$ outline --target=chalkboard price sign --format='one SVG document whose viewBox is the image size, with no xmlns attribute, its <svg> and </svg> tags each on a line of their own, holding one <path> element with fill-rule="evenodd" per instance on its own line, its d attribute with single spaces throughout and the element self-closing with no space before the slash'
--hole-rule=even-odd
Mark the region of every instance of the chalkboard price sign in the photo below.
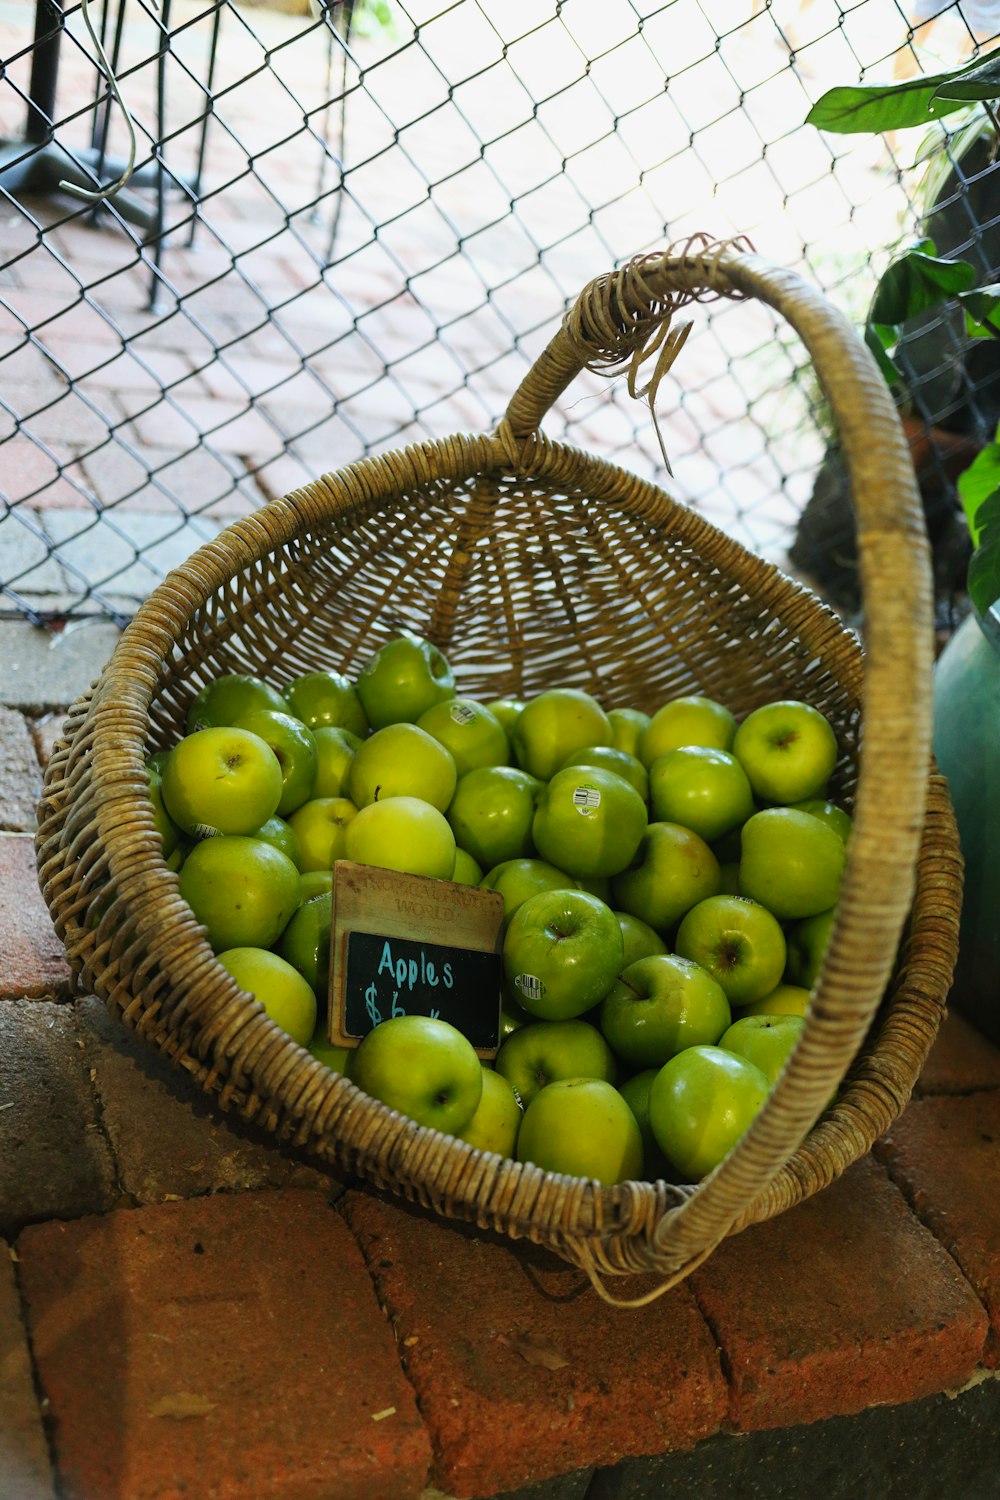
<svg viewBox="0 0 1000 1500">
<path fill-rule="evenodd" d="M 482 1057 L 494 1057 L 499 1043 L 501 966 L 498 947 L 504 904 L 496 893 L 338 860 L 334 870 L 332 914 L 329 1035 L 334 1044 L 352 1046 L 382 1021 L 404 1014 L 433 1016 L 447 1021 L 465 1034 Z"/>
</svg>

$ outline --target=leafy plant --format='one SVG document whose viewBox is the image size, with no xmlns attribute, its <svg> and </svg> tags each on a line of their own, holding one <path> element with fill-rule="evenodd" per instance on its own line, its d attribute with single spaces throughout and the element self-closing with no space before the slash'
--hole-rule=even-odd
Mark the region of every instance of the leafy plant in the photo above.
<svg viewBox="0 0 1000 1500">
<path fill-rule="evenodd" d="M 809 112 L 805 122 L 832 133 L 882 133 L 920 125 L 967 107 L 970 101 L 1000 99 L 1000 47 L 988 54 L 950 71 L 889 84 L 860 84 L 835 87 L 824 94 Z"/>
<path fill-rule="evenodd" d="M 976 287 L 977 271 L 968 261 L 938 257 L 933 241 L 925 238 L 892 262 L 879 280 L 865 327 L 865 340 L 891 387 L 905 389 L 905 381 L 893 358 L 906 322 L 924 313 L 946 308 L 953 302 L 963 309 L 966 333 L 971 338 L 1000 338 L 1000 283 Z M 967 107 L 970 101 L 992 101 L 1000 98 L 1000 53 L 999 49 L 949 72 L 884 85 L 864 84 L 837 87 L 825 93 L 809 112 L 807 122 L 827 131 L 839 133 L 880 133 L 918 126 Z M 994 437 L 957 481 L 959 494 L 975 548 L 969 566 L 967 588 L 974 608 L 985 619 L 1000 599 L 1000 425 Z"/>
</svg>

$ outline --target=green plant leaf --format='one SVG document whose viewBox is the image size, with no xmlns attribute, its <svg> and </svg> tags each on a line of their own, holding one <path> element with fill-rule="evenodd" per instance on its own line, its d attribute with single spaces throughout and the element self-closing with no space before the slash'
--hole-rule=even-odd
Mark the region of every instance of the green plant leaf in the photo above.
<svg viewBox="0 0 1000 1500">
<path fill-rule="evenodd" d="M 828 91 L 812 106 L 805 122 L 832 133 L 879 133 L 927 124 L 929 120 L 954 112 L 970 100 L 1000 96 L 1000 48 L 955 70 L 890 84 L 863 84 L 836 87 Z"/>
<path fill-rule="evenodd" d="M 937 87 L 934 97 L 949 100 L 986 100 L 1000 97 L 1000 47 L 984 58 L 977 60 L 974 65 L 952 75 Z"/>
<path fill-rule="evenodd" d="M 971 337 L 985 337 L 1000 338 L 1000 283 L 994 283 L 966 292 L 959 293 L 958 299 L 965 312 L 966 333 Z"/>
<path fill-rule="evenodd" d="M 875 324 L 899 325 L 915 315 L 939 305 L 945 299 L 973 288 L 976 280 L 975 268 L 966 261 L 940 258 L 922 248 L 929 245 L 934 248 L 930 241 L 924 241 L 918 246 L 892 262 L 879 280 L 870 314 L 870 321 Z"/>
<path fill-rule="evenodd" d="M 983 448 L 971 465 L 959 476 L 957 488 L 969 526 L 973 544 L 978 545 L 980 541 L 980 513 L 986 503 L 1000 487 L 1000 429 L 997 439 Z"/>
<path fill-rule="evenodd" d="M 970 562 L 968 576 L 969 597 L 980 616 L 986 616 L 995 602 L 1000 598 L 1000 486 L 982 502 L 976 515 L 976 524 L 979 540 Z"/>
</svg>

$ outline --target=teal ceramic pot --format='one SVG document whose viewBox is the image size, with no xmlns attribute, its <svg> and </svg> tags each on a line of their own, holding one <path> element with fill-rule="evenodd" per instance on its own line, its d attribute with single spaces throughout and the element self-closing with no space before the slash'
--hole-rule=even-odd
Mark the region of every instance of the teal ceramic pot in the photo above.
<svg viewBox="0 0 1000 1500">
<path fill-rule="evenodd" d="M 957 820 L 965 869 L 965 886 L 955 984 L 949 1002 L 994 1041 L 1000 1043 L 1000 645 L 989 637 L 973 614 L 962 622 L 941 653 L 934 672 L 934 754 L 948 781 Z"/>
</svg>

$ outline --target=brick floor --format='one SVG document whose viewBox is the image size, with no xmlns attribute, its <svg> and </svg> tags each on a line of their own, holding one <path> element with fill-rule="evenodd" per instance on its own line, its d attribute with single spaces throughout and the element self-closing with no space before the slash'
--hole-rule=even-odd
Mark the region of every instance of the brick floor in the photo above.
<svg viewBox="0 0 1000 1500">
<path fill-rule="evenodd" d="M 726 1415 L 727 1395 L 713 1339 L 685 1285 L 646 1307 L 632 1311 L 609 1307 L 595 1296 L 584 1274 L 547 1256 L 405 1207 L 376 1194 L 351 1191 L 339 1203 L 365 1254 L 381 1299 L 389 1313 L 435 1447 L 434 1483 L 451 1496 L 485 1496 L 586 1466 L 611 1464 L 630 1454 L 689 1447 L 718 1428 Z"/>
<path fill-rule="evenodd" d="M 944 1021 L 914 1090 L 918 1095 L 968 1093 L 979 1089 L 1000 1088 L 1000 1049 L 987 1040 L 958 1011 L 952 1011 Z"/>
<path fill-rule="evenodd" d="M 100 1102 L 102 1122 L 115 1155 L 119 1181 L 123 1189 L 140 1204 L 208 1192 L 280 1186 L 310 1187 L 332 1199 L 343 1189 L 338 1180 L 281 1153 L 273 1139 L 242 1124 L 236 1117 L 226 1117 L 183 1071 L 170 1064 L 109 1014 L 102 1002 L 91 996 L 78 1003 L 84 1054 Z"/>
<path fill-rule="evenodd" d="M 33 832 L 36 825 L 36 808 L 41 789 L 41 768 L 27 721 L 21 714 L 0 705 L 0 829 L 17 832 Z"/>
<path fill-rule="evenodd" d="M 357 1246 L 338 1214 L 312 1193 L 287 1190 L 202 1198 L 27 1229 L 16 1244 L 35 1360 L 49 1402 L 64 1500 L 249 1500 L 329 1500 L 333 1475 L 339 1500 L 418 1500 L 431 1461 L 429 1441 Z"/>
<path fill-rule="evenodd" d="M 986 1306 L 991 1322 L 983 1363 L 992 1368 L 1000 1366 L 1000 1193 L 996 1190 L 1000 1174 L 1000 1091 L 994 1090 L 956 1098 L 928 1098 L 913 1102 L 877 1149 L 921 1219 L 949 1251 Z"/>
<path fill-rule="evenodd" d="M 84 1053 L 80 1045 L 72 1007 L 42 1002 L 0 1004 L 0 1180 L 0 1234 L 12 1235 L 24 1224 L 55 1217 L 70 1218 L 111 1208 L 120 1200 L 111 1153 L 100 1126 L 97 1102 Z"/>
<path fill-rule="evenodd" d="M 690 1279 L 699 1304 L 719 1340 L 731 1385 L 731 1419 L 742 1430 L 792 1425 L 861 1410 L 876 1403 L 900 1403 L 966 1382 L 979 1364 L 988 1323 L 981 1304 L 942 1247 L 909 1213 L 905 1201 L 878 1164 L 866 1157 L 823 1192 L 770 1221 L 725 1241 Z"/>
<path fill-rule="evenodd" d="M 27 833 L 0 833 L 0 999 L 68 994 L 69 972 L 63 947 L 58 938 L 39 890 L 33 836 Z"/>
<path fill-rule="evenodd" d="M 31 1355 L 24 1325 L 11 1247 L 0 1239 L 0 1500 L 55 1500 L 51 1465 L 34 1383 Z"/>
</svg>

